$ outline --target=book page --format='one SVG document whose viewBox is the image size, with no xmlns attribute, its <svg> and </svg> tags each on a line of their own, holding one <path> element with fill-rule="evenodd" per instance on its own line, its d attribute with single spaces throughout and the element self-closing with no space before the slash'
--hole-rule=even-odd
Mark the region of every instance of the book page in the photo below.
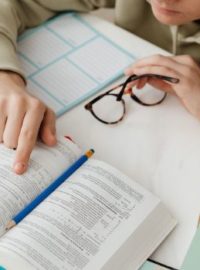
<svg viewBox="0 0 200 270">
<path fill-rule="evenodd" d="M 58 16 L 38 27 L 27 31 L 18 39 L 18 53 L 21 64 L 28 79 L 28 88 L 30 93 L 40 99 L 55 111 L 56 115 L 58 116 L 98 91 L 122 75 L 125 68 L 133 63 L 134 57 L 97 31 L 78 14 L 70 13 Z"/>
<path fill-rule="evenodd" d="M 22 175 L 17 175 L 13 172 L 12 167 L 13 159 L 15 154 L 15 150 L 7 149 L 2 143 L 0 146 L 0 217 L 0 236 L 4 233 L 5 226 L 11 218 L 15 215 L 31 201 L 59 175 L 79 157 L 80 153 L 80 149 L 72 142 L 64 137 L 59 139 L 57 145 L 54 147 L 47 147 L 41 143 L 38 143 L 31 156 L 29 167 L 27 172 Z"/>
<path fill-rule="evenodd" d="M 69 181 L 66 182 L 53 193 L 28 216 L 13 229 L 4 235 L 0 242 L 0 258 L 4 258 L 9 257 L 11 261 L 20 262 L 20 267 L 26 265 L 24 269 L 28 266 L 28 269 L 49 270 L 76 270 L 80 269 L 89 270 L 94 270 L 102 269 L 104 265 L 117 250 L 122 245 L 159 203 L 159 200 L 147 191 L 114 168 L 100 161 L 90 159 L 70 177 Z M 0 259 L 1 264 L 3 260 Z"/>
</svg>

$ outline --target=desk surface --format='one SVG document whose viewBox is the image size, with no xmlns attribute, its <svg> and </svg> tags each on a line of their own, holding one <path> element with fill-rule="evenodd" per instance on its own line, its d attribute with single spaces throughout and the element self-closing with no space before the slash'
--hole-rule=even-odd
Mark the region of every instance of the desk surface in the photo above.
<svg viewBox="0 0 200 270">
<path fill-rule="evenodd" d="M 104 125 L 93 118 L 84 108 L 84 102 L 58 119 L 57 124 L 58 134 L 68 134 L 85 150 L 92 147 L 96 150 L 95 157 L 103 160 L 115 166 L 153 192 L 159 196 L 179 222 L 178 226 L 155 253 L 153 258 L 163 263 L 179 268 L 182 262 L 188 247 L 196 229 L 199 212 L 200 200 L 199 192 L 200 188 L 200 168 L 199 164 L 200 152 L 200 123 L 186 111 L 175 97 L 168 96 L 164 103 L 158 106 L 148 108 L 138 105 L 127 97 L 127 115 L 123 121 L 119 124 L 114 126 Z M 95 28 L 123 47 L 131 52 L 138 58 L 157 53 L 167 54 L 163 50 L 117 27 L 110 23 L 95 17 L 88 15 L 84 15 L 85 19 L 89 21 Z"/>
</svg>

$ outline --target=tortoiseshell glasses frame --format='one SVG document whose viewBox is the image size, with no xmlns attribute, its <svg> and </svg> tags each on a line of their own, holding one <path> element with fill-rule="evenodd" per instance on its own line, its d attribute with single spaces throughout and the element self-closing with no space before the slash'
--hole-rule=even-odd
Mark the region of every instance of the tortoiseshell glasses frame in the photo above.
<svg viewBox="0 0 200 270">
<path fill-rule="evenodd" d="M 85 109 L 91 112 L 92 115 L 99 121 L 105 124 L 116 124 L 120 122 L 124 117 L 126 112 L 125 103 L 124 99 L 122 98 L 124 94 L 128 84 L 134 81 L 145 78 L 154 78 L 166 81 L 172 83 L 178 83 L 179 79 L 161 75 L 155 74 L 150 74 L 138 75 L 138 76 L 134 74 L 134 75 L 129 76 L 124 82 L 119 85 L 116 86 L 104 93 L 96 97 L 88 103 L 85 105 Z M 102 119 L 94 112 L 93 107 L 94 104 L 107 95 L 116 97 L 116 101 L 122 103 L 123 108 L 121 117 L 115 121 L 106 121 Z M 158 101 L 150 103 L 143 102 L 142 100 L 131 91 L 130 97 L 135 101 L 141 105 L 146 106 L 154 106 L 159 104 L 163 102 L 167 95 L 164 91 L 162 96 Z M 119 93 L 110 93 L 113 91 L 117 89 L 117 88 L 121 88 L 120 89 Z"/>
</svg>

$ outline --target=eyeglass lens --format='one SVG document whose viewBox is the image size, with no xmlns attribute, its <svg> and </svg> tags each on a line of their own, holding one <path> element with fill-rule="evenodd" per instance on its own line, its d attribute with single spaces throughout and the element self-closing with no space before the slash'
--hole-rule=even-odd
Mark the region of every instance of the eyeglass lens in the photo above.
<svg viewBox="0 0 200 270">
<path fill-rule="evenodd" d="M 113 94 L 110 94 L 103 96 L 98 102 L 94 103 L 92 107 L 93 115 L 101 121 L 109 124 L 113 124 L 118 122 L 122 119 L 124 114 L 125 114 L 125 104 L 123 100 L 117 101 L 117 95 Z"/>
</svg>

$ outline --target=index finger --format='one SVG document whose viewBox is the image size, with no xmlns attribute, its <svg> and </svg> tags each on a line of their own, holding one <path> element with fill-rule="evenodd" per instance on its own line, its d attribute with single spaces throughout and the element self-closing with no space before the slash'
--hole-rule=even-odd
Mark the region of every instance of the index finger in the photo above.
<svg viewBox="0 0 200 270">
<path fill-rule="evenodd" d="M 36 112 L 34 112 L 34 116 L 30 110 L 25 116 L 21 130 L 19 137 L 18 142 L 14 164 L 14 170 L 17 174 L 21 174 L 25 172 L 27 168 L 28 162 L 30 158 L 31 153 L 35 145 L 37 138 L 39 130 L 43 117 L 44 113 L 39 112 L 37 116 L 36 114 L 35 116 Z"/>
<path fill-rule="evenodd" d="M 169 68 L 173 68 L 174 69 L 179 70 L 183 68 L 184 64 L 182 64 L 174 58 L 173 57 L 169 57 L 161 55 L 155 55 L 151 56 L 141 59 L 137 61 L 130 67 L 126 70 L 126 73 L 129 74 L 132 72 L 133 73 L 136 68 L 150 66 L 161 66 Z"/>
</svg>

